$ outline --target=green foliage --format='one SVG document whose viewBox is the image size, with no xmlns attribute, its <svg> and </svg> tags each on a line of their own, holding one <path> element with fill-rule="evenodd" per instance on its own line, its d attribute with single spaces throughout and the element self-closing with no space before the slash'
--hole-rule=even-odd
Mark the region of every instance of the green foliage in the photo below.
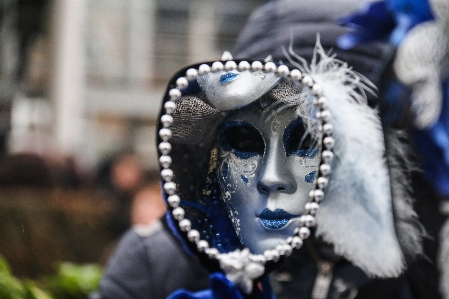
<svg viewBox="0 0 449 299">
<path fill-rule="evenodd" d="M 56 275 L 45 277 L 44 281 L 48 288 L 55 297 L 55 298 L 74 299 L 86 299 L 88 294 L 98 289 L 99 283 L 102 275 L 102 271 L 100 267 L 92 264 L 80 265 L 65 262 L 60 264 Z"/>
<path fill-rule="evenodd" d="M 28 281 L 22 281 L 12 275 L 10 269 L 8 262 L 0 255 L 0 298 L 3 299 L 54 299 L 48 293 L 36 286 L 34 282 Z"/>
<path fill-rule="evenodd" d="M 0 299 L 87 299 L 89 293 L 97 290 L 102 275 L 102 271 L 100 267 L 94 264 L 80 265 L 65 262 L 60 264 L 57 269 L 57 274 L 44 277 L 37 281 L 25 280 L 20 280 L 12 275 L 8 262 L 0 255 Z"/>
</svg>

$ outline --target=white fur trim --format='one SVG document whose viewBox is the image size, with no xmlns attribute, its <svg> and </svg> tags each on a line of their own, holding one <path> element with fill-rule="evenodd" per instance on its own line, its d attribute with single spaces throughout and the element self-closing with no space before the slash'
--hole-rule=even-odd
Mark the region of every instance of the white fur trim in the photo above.
<svg viewBox="0 0 449 299">
<path fill-rule="evenodd" d="M 385 147 L 381 124 L 376 112 L 367 105 L 364 94 L 366 81 L 342 63 L 326 55 L 318 42 L 316 52 L 319 57 L 314 58 L 309 71 L 315 82 L 321 85 L 324 94 L 328 99 L 328 108 L 332 115 L 331 122 L 334 126 L 334 137 L 336 141 L 334 149 L 335 158 L 332 165 L 333 171 L 330 178 L 329 185 L 325 190 L 325 198 L 317 215 L 317 235 L 334 245 L 335 251 L 365 271 L 369 276 L 390 277 L 398 276 L 405 268 L 403 255 L 395 232 L 389 174 L 385 156 Z"/>
</svg>

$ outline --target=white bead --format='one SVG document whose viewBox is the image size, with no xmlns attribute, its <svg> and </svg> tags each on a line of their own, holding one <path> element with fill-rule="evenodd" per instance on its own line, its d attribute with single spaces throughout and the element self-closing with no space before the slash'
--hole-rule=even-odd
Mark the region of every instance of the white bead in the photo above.
<svg viewBox="0 0 449 299">
<path fill-rule="evenodd" d="M 312 199 L 315 197 L 315 190 L 311 190 L 310 192 L 309 190 L 309 198 Z"/>
<path fill-rule="evenodd" d="M 283 246 L 280 244 L 276 246 L 275 249 L 275 250 L 279 252 L 280 255 L 284 255 L 285 253 Z"/>
<path fill-rule="evenodd" d="M 267 261 L 273 261 L 275 262 L 279 260 L 280 256 L 279 252 L 275 250 L 266 250 L 263 254 Z"/>
<path fill-rule="evenodd" d="M 183 220 L 184 216 L 185 216 L 185 212 L 183 208 L 179 207 L 175 208 L 172 212 L 173 217 L 177 220 L 179 221 Z"/>
<path fill-rule="evenodd" d="M 301 221 L 303 225 L 307 227 L 311 227 L 315 225 L 315 217 L 314 217 L 311 215 L 305 215 L 300 218 L 302 218 Z"/>
<path fill-rule="evenodd" d="M 326 164 L 322 164 L 321 166 L 320 164 L 320 171 L 323 175 L 327 175 L 331 173 L 331 169 L 330 165 Z"/>
<path fill-rule="evenodd" d="M 284 77 L 289 75 L 289 68 L 285 65 L 280 65 L 278 68 L 277 72 L 279 75 Z"/>
<path fill-rule="evenodd" d="M 217 61 L 212 64 L 212 66 L 211 71 L 213 72 L 217 72 L 222 71 L 224 67 L 223 68 L 223 63 L 219 61 Z"/>
<path fill-rule="evenodd" d="M 317 183 L 320 189 L 326 188 L 328 184 L 328 179 L 323 177 L 319 177 L 317 180 Z"/>
<path fill-rule="evenodd" d="M 215 258 L 219 255 L 219 251 L 215 248 L 209 248 L 205 250 L 205 252 L 208 256 L 210 258 Z"/>
<path fill-rule="evenodd" d="M 166 155 L 162 155 L 159 159 L 159 161 L 162 167 L 165 168 L 169 168 L 172 162 L 172 160 L 170 156 Z"/>
<path fill-rule="evenodd" d="M 180 203 L 180 197 L 178 195 L 174 194 L 172 195 L 170 195 L 167 200 L 170 206 L 174 208 L 178 207 Z"/>
<path fill-rule="evenodd" d="M 176 190 L 176 184 L 173 182 L 167 182 L 165 183 L 164 184 L 164 189 L 167 194 L 172 195 L 173 195 Z"/>
<path fill-rule="evenodd" d="M 224 51 L 221 57 L 221 60 L 224 61 L 228 61 L 233 59 L 232 54 L 228 51 Z"/>
<path fill-rule="evenodd" d="M 297 69 L 295 69 L 290 72 L 290 74 L 291 78 L 296 81 L 299 81 L 302 77 L 302 73 Z"/>
<path fill-rule="evenodd" d="M 316 83 L 311 87 L 311 90 L 312 94 L 317 95 L 321 95 L 322 91 L 322 89 L 320 85 Z"/>
<path fill-rule="evenodd" d="M 262 264 L 262 265 L 266 263 L 267 260 L 265 256 L 261 254 L 257 254 L 255 255 L 251 255 L 249 256 L 250 260 L 257 263 Z"/>
<path fill-rule="evenodd" d="M 181 77 L 177 79 L 176 82 L 177 89 L 181 90 L 189 86 L 187 85 L 189 84 L 187 78 L 183 77 Z"/>
<path fill-rule="evenodd" d="M 164 107 L 166 111 L 167 114 L 171 114 L 175 111 L 176 107 L 176 104 L 175 103 L 171 101 L 167 101 L 166 103 L 165 101 Z"/>
<path fill-rule="evenodd" d="M 299 234 L 298 232 L 300 238 L 304 240 L 305 239 L 306 239 L 310 236 L 310 232 L 309 228 L 305 227 L 301 227 L 299 230 Z"/>
<path fill-rule="evenodd" d="M 238 66 L 239 71 L 245 71 L 249 70 L 251 66 L 250 65 L 247 61 L 241 61 Z"/>
<path fill-rule="evenodd" d="M 312 215 L 316 213 L 316 212 L 319 208 L 319 204 L 315 202 L 310 202 L 305 205 L 305 207 L 306 211 L 311 214 L 312 214 Z"/>
<path fill-rule="evenodd" d="M 210 72 L 211 70 L 210 66 L 206 64 L 202 64 L 201 66 L 200 64 L 198 71 L 200 75 L 204 75 Z"/>
<path fill-rule="evenodd" d="M 300 237 L 296 236 L 292 238 L 291 246 L 294 248 L 298 249 L 302 247 L 303 243 L 303 241 Z"/>
<path fill-rule="evenodd" d="M 161 142 L 158 147 L 159 147 L 160 152 L 164 155 L 166 155 L 170 153 L 171 149 L 171 144 L 168 142 Z"/>
<path fill-rule="evenodd" d="M 285 244 L 283 245 L 284 249 L 284 253 L 286 257 L 287 255 L 287 257 L 291 255 L 293 250 L 292 246 L 288 244 Z"/>
<path fill-rule="evenodd" d="M 196 230 L 193 229 L 189 231 L 187 235 L 189 240 L 190 241 L 195 243 L 199 241 L 200 235 L 200 233 Z"/>
<path fill-rule="evenodd" d="M 327 107 L 327 103 L 328 101 L 326 97 L 322 96 L 317 99 L 317 103 L 320 107 L 324 108 Z"/>
<path fill-rule="evenodd" d="M 317 112 L 316 116 L 317 118 L 322 120 L 325 121 L 329 121 L 331 117 L 331 115 L 330 111 L 326 110 L 322 111 Z"/>
<path fill-rule="evenodd" d="M 330 163 L 333 159 L 334 155 L 332 151 L 328 150 L 324 150 L 326 151 L 323 151 L 321 156 L 323 160 L 324 161 L 328 163 Z"/>
<path fill-rule="evenodd" d="M 313 81 L 312 77 L 308 76 L 304 76 L 302 79 L 302 84 L 307 86 L 309 87 L 313 86 L 314 81 Z"/>
<path fill-rule="evenodd" d="M 314 200 L 317 202 L 319 202 L 323 200 L 324 196 L 324 192 L 321 190 L 317 189 L 316 191 L 315 189 L 314 196 Z"/>
<path fill-rule="evenodd" d="M 167 141 L 172 137 L 172 133 L 170 129 L 166 128 L 164 128 L 159 131 L 159 135 L 163 141 Z"/>
<path fill-rule="evenodd" d="M 187 70 L 186 75 L 187 79 L 190 81 L 194 80 L 196 79 L 198 75 L 198 71 L 196 69 L 192 68 L 191 68 Z"/>
<path fill-rule="evenodd" d="M 331 137 L 325 137 L 323 140 L 323 142 L 327 149 L 331 149 L 333 148 L 335 144 L 335 140 Z"/>
<path fill-rule="evenodd" d="M 173 178 L 173 171 L 170 169 L 164 169 L 161 171 L 161 175 L 162 179 L 166 181 L 167 182 L 171 181 Z"/>
<path fill-rule="evenodd" d="M 224 68 L 226 69 L 224 70 L 230 71 L 235 70 L 237 67 L 236 63 L 233 61 L 227 61 L 225 64 Z"/>
<path fill-rule="evenodd" d="M 264 70 L 267 72 L 276 72 L 277 67 L 275 63 L 271 62 L 267 62 L 264 67 Z"/>
<path fill-rule="evenodd" d="M 186 219 L 184 219 L 179 222 L 179 226 L 181 230 L 181 231 L 186 232 L 190 230 L 191 228 L 191 224 L 190 220 Z"/>
<path fill-rule="evenodd" d="M 329 123 L 327 123 L 323 125 L 322 129 L 325 134 L 329 135 L 333 133 L 333 125 Z"/>
<path fill-rule="evenodd" d="M 251 65 L 251 70 L 254 71 L 259 71 L 263 69 L 263 64 L 259 61 L 254 61 Z"/>
<path fill-rule="evenodd" d="M 290 245 L 286 244 L 278 244 L 275 249 L 278 251 L 281 256 L 284 255 L 289 256 L 292 252 L 292 247 Z"/>
<path fill-rule="evenodd" d="M 197 246 L 197 247 L 200 252 L 204 252 L 208 247 L 209 249 L 209 245 L 207 241 L 203 240 L 199 240 Z"/>
<path fill-rule="evenodd" d="M 161 117 L 161 122 L 165 128 L 167 128 L 171 126 L 173 122 L 173 117 L 170 115 L 166 114 L 162 116 Z"/>
<path fill-rule="evenodd" d="M 178 89 L 174 89 L 176 88 L 169 90 L 169 95 L 172 101 L 174 101 L 178 100 L 181 96 L 181 91 Z"/>
</svg>

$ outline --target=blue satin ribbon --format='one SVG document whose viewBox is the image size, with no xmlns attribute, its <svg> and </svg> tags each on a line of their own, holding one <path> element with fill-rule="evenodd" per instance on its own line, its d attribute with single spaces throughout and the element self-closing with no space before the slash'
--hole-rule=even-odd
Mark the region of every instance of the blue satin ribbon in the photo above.
<svg viewBox="0 0 449 299">
<path fill-rule="evenodd" d="M 356 12 L 340 20 L 341 24 L 355 29 L 340 36 L 337 41 L 338 46 L 343 49 L 351 49 L 361 44 L 372 41 L 383 40 L 389 40 L 391 44 L 398 46 L 408 31 L 416 25 L 426 21 L 432 20 L 433 18 L 429 4 L 427 0 L 386 0 L 384 1 L 376 1 L 368 4 L 364 10 Z"/>
<path fill-rule="evenodd" d="M 176 291 L 170 295 L 167 299 L 244 299 L 243 295 L 233 283 L 227 279 L 223 273 L 216 272 L 210 275 L 210 289 L 200 291 L 196 292 L 192 292 L 182 289 Z"/>
</svg>

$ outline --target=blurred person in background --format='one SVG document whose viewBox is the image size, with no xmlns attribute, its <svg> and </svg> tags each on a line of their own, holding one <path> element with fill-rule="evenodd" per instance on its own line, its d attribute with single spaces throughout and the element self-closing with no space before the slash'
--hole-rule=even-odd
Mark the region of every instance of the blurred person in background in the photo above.
<svg viewBox="0 0 449 299">
<path fill-rule="evenodd" d="M 135 195 L 132 202 L 131 211 L 131 222 L 133 227 L 140 227 L 142 228 L 149 227 L 157 220 L 165 214 L 166 208 L 161 196 L 160 187 L 160 182 L 157 178 L 153 179 L 139 190 Z"/>
<path fill-rule="evenodd" d="M 196 258 L 189 255 L 183 250 L 179 240 L 171 233 L 165 215 L 166 208 L 162 198 L 159 178 L 155 178 L 139 189 L 134 196 L 131 206 L 131 219 L 132 227 L 123 235 L 109 260 L 101 282 L 99 292 L 92 294 L 90 299 L 128 299 L 164 299 L 171 293 L 180 288 L 186 288 L 200 291 L 208 286 L 208 274 Z"/>
<path fill-rule="evenodd" d="M 134 154 L 126 152 L 118 154 L 104 162 L 97 175 L 97 182 L 100 188 L 106 192 L 111 198 L 113 208 L 113 212 L 111 216 L 111 229 L 115 238 L 118 238 L 131 227 L 131 209 L 134 198 L 138 192 L 146 184 L 146 175 L 144 170 L 138 159 Z"/>
</svg>

